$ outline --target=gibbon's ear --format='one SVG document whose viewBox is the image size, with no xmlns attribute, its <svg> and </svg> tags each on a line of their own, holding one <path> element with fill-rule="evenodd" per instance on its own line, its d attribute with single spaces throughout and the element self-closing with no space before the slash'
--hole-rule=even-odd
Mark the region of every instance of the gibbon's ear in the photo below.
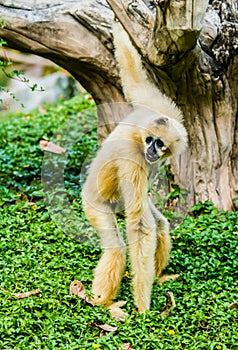
<svg viewBox="0 0 238 350">
<path fill-rule="evenodd" d="M 171 144 L 170 145 L 164 152 L 161 158 L 162 159 L 170 157 L 175 155 L 181 153 L 181 150 L 183 150 L 184 144 L 183 139 L 177 139 Z"/>
<path fill-rule="evenodd" d="M 164 117 L 163 117 L 156 119 L 155 122 L 157 125 L 167 126 L 168 122 L 168 118 Z"/>
<path fill-rule="evenodd" d="M 168 147 L 164 152 L 160 159 L 161 160 L 165 159 L 166 158 L 170 158 L 168 157 L 172 156 L 172 152 L 171 151 Z"/>
</svg>

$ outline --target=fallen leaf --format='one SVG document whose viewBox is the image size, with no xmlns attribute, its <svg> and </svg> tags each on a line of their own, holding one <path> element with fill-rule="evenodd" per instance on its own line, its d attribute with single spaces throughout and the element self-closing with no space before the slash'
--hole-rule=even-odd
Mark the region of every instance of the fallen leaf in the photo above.
<svg viewBox="0 0 238 350">
<path fill-rule="evenodd" d="M 70 293 L 71 295 L 75 295 L 82 299 L 89 304 L 93 306 L 96 304 L 92 301 L 91 302 L 87 296 L 86 296 L 84 287 L 82 283 L 83 282 L 77 281 L 79 280 L 74 280 L 70 285 Z"/>
<path fill-rule="evenodd" d="M 35 202 L 28 202 L 27 205 L 32 206 L 36 204 Z"/>
<path fill-rule="evenodd" d="M 70 294 L 72 295 L 76 295 L 81 298 L 86 298 L 85 292 L 84 291 L 84 287 L 82 283 L 83 282 L 77 281 L 79 280 L 74 280 L 70 285 Z"/>
<path fill-rule="evenodd" d="M 171 291 L 166 291 L 165 296 L 166 294 L 166 306 L 164 310 L 160 313 L 162 317 L 167 317 L 172 310 L 174 309 L 176 305 L 173 294 Z"/>
<path fill-rule="evenodd" d="M 233 309 L 238 308 L 238 302 L 235 302 L 231 303 L 228 307 L 228 309 Z"/>
<path fill-rule="evenodd" d="M 50 152 L 56 154 L 61 154 L 66 152 L 66 149 L 53 143 L 53 142 L 46 140 L 40 140 L 39 144 L 41 149 L 45 151 Z"/>
<path fill-rule="evenodd" d="M 16 298 L 18 299 L 27 298 L 32 295 L 38 294 L 40 293 L 40 289 L 35 289 L 37 290 L 28 291 L 30 292 L 20 293 L 11 293 L 11 295 L 12 295 Z"/>
<path fill-rule="evenodd" d="M 161 285 L 165 282 L 171 280 L 175 280 L 181 275 L 177 274 L 173 274 L 171 275 L 164 275 L 159 278 L 158 283 L 160 285 Z"/>
<path fill-rule="evenodd" d="M 38 109 L 41 114 L 46 114 L 47 113 L 46 109 L 42 106 L 39 106 Z"/>
<path fill-rule="evenodd" d="M 122 345 L 121 348 L 123 350 L 132 350 L 132 346 L 131 343 L 126 343 Z"/>
<path fill-rule="evenodd" d="M 117 330 L 117 327 L 115 326 L 111 326 L 106 324 L 100 325 L 96 324 L 96 326 L 105 331 L 109 332 L 113 332 Z"/>
</svg>

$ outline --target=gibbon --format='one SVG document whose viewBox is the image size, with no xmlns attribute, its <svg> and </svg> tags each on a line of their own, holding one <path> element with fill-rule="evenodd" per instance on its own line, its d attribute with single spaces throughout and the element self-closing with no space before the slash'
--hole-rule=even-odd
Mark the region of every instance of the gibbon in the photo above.
<svg viewBox="0 0 238 350">
<path fill-rule="evenodd" d="M 110 306 L 117 294 L 125 268 L 126 258 L 126 246 L 118 229 L 115 213 L 115 207 L 118 202 L 123 203 L 126 217 L 126 232 L 133 279 L 133 292 L 135 304 L 141 314 L 150 308 L 151 290 L 154 277 L 160 276 L 162 271 L 168 263 L 171 246 L 169 232 L 169 225 L 166 219 L 155 207 L 148 196 L 148 178 L 151 167 L 165 158 L 181 153 L 186 146 L 187 134 L 182 122 L 182 114 L 173 102 L 159 91 L 148 79 L 139 54 L 131 42 L 127 34 L 119 23 L 115 22 L 113 26 L 115 51 L 116 58 L 119 66 L 124 93 L 128 101 L 133 104 L 134 109 L 112 132 L 103 143 L 96 157 L 91 164 L 88 176 L 82 190 L 83 205 L 85 213 L 89 221 L 99 231 L 103 253 L 95 270 L 92 291 L 95 303 Z"/>
</svg>

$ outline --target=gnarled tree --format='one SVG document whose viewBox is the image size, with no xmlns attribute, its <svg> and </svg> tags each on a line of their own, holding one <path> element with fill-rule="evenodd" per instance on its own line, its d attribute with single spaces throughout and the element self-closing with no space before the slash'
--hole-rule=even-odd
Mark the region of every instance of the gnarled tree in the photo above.
<svg viewBox="0 0 238 350">
<path fill-rule="evenodd" d="M 238 75 L 238 17 L 236 0 L 196 0 L 160 0 L 154 1 L 142 0 L 74 0 L 37 0 L 0 0 L 0 19 L 4 19 L 5 25 L 0 31 L 0 37 L 6 39 L 10 47 L 42 56 L 51 60 L 68 70 L 93 96 L 97 104 L 104 106 L 99 110 L 100 138 L 104 138 L 109 131 L 115 117 L 109 103 L 124 101 L 122 90 L 113 51 L 111 25 L 115 15 L 122 24 L 142 56 L 151 78 L 165 94 L 171 97 L 182 109 L 189 136 L 189 146 L 186 152 L 172 163 L 172 169 L 177 185 L 188 190 L 187 201 L 188 208 L 199 201 L 212 200 L 218 208 L 231 209 L 236 205 L 233 199 L 238 188 L 238 118 L 237 109 L 238 89 L 237 85 Z M 121 114 L 119 110 L 116 117 Z"/>
</svg>

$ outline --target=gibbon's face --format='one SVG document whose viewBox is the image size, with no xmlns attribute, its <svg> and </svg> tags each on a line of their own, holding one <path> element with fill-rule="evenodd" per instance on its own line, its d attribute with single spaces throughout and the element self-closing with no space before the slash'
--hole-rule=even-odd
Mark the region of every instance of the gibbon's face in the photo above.
<svg viewBox="0 0 238 350">
<path fill-rule="evenodd" d="M 166 147 L 163 140 L 160 138 L 155 138 L 154 136 L 150 135 L 148 135 L 145 139 L 145 157 L 147 161 L 151 164 L 156 162 L 160 160 L 163 156 L 166 149 Z"/>
<path fill-rule="evenodd" d="M 186 145 L 187 139 L 187 134 L 185 129 L 179 121 L 174 120 L 167 117 L 162 117 L 154 119 L 151 124 L 150 122 L 146 127 L 146 131 L 145 128 L 141 133 L 141 141 L 143 142 L 145 158 L 148 163 L 151 164 L 155 163 L 173 155 L 178 154 L 182 152 Z"/>
</svg>

